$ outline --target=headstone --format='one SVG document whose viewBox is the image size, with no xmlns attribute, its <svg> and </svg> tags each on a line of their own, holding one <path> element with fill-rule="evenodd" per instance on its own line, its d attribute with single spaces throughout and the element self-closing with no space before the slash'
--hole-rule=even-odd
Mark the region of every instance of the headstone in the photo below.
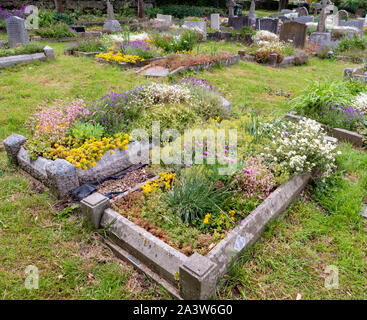
<svg viewBox="0 0 367 320">
<path fill-rule="evenodd" d="M 283 24 L 280 29 L 280 41 L 288 42 L 292 42 L 294 46 L 298 48 L 302 48 L 305 46 L 306 40 L 307 30 L 307 26 L 304 24 L 291 21 L 293 22 L 288 22 Z"/>
<path fill-rule="evenodd" d="M 349 13 L 345 10 L 340 10 L 339 12 L 338 10 L 339 21 L 342 20 L 348 20 L 349 16 Z"/>
<path fill-rule="evenodd" d="M 314 5 L 313 3 L 314 13 L 316 16 L 320 11 L 321 13 L 322 8 L 322 5 L 319 3 L 315 3 Z"/>
<path fill-rule="evenodd" d="M 294 12 L 292 10 L 286 9 L 282 9 L 281 12 L 283 14 L 288 14 Z"/>
<path fill-rule="evenodd" d="M 309 38 L 309 42 L 312 43 L 319 44 L 317 45 L 322 45 L 331 41 L 331 33 L 325 32 L 312 32 Z"/>
<path fill-rule="evenodd" d="M 335 15 L 333 14 L 337 14 L 338 10 L 338 8 L 334 5 L 328 5 L 325 7 L 325 11 L 327 15 L 331 14 Z"/>
<path fill-rule="evenodd" d="M 356 28 L 362 31 L 364 30 L 364 24 L 365 20 L 362 18 L 355 20 L 347 20 L 349 21 L 342 20 L 340 21 L 339 26 L 347 26 Z"/>
<path fill-rule="evenodd" d="M 284 14 L 284 15 L 287 19 L 292 20 L 293 20 L 298 17 L 298 13 L 296 12 L 290 12 L 292 13 Z"/>
<path fill-rule="evenodd" d="M 103 27 L 103 31 L 108 32 L 121 32 L 122 30 L 120 23 L 116 20 L 115 20 L 113 8 L 112 4 L 108 0 L 106 1 L 107 5 L 107 18 L 108 20 L 104 23 Z"/>
<path fill-rule="evenodd" d="M 25 20 L 21 18 L 16 16 L 13 16 L 5 20 L 8 38 L 8 42 L 10 47 L 14 47 L 18 45 L 19 44 L 25 44 L 29 43 L 29 38 L 25 25 Z"/>
<path fill-rule="evenodd" d="M 256 19 L 256 30 L 266 30 L 276 34 L 278 33 L 278 26 L 279 20 L 277 19 L 265 18 L 261 18 L 263 19 Z"/>
<path fill-rule="evenodd" d="M 304 16 L 308 16 L 308 11 L 306 7 L 302 7 L 297 10 L 298 12 L 298 16 L 300 17 Z"/>
<path fill-rule="evenodd" d="M 205 21 L 184 21 L 183 26 L 184 28 L 191 29 L 200 33 L 203 35 L 203 39 L 205 42 L 207 35 L 206 26 L 207 26 Z"/>
<path fill-rule="evenodd" d="M 170 15 L 157 14 L 156 20 L 164 22 L 168 24 L 171 24 L 172 22 L 172 16 Z"/>
<path fill-rule="evenodd" d="M 305 24 L 310 22 L 314 22 L 314 16 L 300 16 L 302 17 L 295 18 L 294 21 L 297 22 Z"/>
<path fill-rule="evenodd" d="M 220 15 L 216 13 L 212 14 L 211 13 L 210 20 L 211 24 L 211 28 L 215 30 L 220 30 Z"/>
<path fill-rule="evenodd" d="M 345 37 L 353 38 L 355 35 L 359 36 L 359 33 L 357 29 L 353 27 L 343 27 L 337 28 L 339 27 L 334 27 L 332 31 L 331 32 L 331 37 L 334 39 L 337 34 L 341 34 Z"/>
<path fill-rule="evenodd" d="M 237 30 L 239 30 L 243 28 L 245 26 L 251 26 L 250 20 L 248 16 L 246 14 L 245 16 L 237 17 L 230 17 L 228 21 L 228 26 L 232 27 Z"/>
</svg>

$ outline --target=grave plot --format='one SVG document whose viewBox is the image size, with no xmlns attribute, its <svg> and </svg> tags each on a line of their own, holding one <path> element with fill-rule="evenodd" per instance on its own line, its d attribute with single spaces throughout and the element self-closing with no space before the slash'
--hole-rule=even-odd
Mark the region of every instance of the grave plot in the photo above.
<svg viewBox="0 0 367 320">
<path fill-rule="evenodd" d="M 227 118 L 230 114 L 230 103 L 223 98 L 215 89 L 204 81 L 187 79 L 180 84 L 146 84 L 130 90 L 122 92 L 111 90 L 104 96 L 87 106 L 83 100 L 56 101 L 49 106 L 43 105 L 31 118 L 29 124 L 32 135 L 28 138 L 15 134 L 4 140 L 4 145 L 11 159 L 26 171 L 49 187 L 60 198 L 69 194 L 74 189 L 87 182 L 105 178 L 120 172 L 135 163 L 147 161 L 145 151 L 149 150 L 149 140 L 152 136 L 152 121 L 160 121 L 160 130 L 172 128 L 182 133 L 184 129 L 216 117 Z M 132 133 L 134 129 L 146 130 L 147 140 L 139 141 L 133 141 L 127 132 Z"/>
<path fill-rule="evenodd" d="M 302 50 L 293 48 L 295 43 L 286 43 L 280 40 L 277 35 L 268 31 L 258 31 L 253 37 L 253 44 L 238 52 L 242 60 L 264 64 L 275 67 L 281 67 L 296 66 L 304 64 L 308 62 L 308 55 Z"/>
<path fill-rule="evenodd" d="M 314 82 L 299 96 L 290 103 L 294 108 L 294 113 L 286 115 L 289 118 L 298 121 L 304 117 L 307 117 L 315 120 L 322 124 L 327 132 L 331 135 L 340 140 L 349 142 L 359 147 L 364 147 L 366 142 L 367 126 L 366 116 L 367 108 L 367 96 L 365 92 L 367 85 L 362 82 L 355 82 L 347 80 L 346 81 L 324 82 Z"/>
<path fill-rule="evenodd" d="M 199 165 L 194 160 L 187 163 L 182 159 L 181 163 L 151 179 L 141 186 L 136 187 L 111 201 L 96 192 L 82 201 L 83 213 L 98 227 L 104 228 L 110 239 L 105 241 L 118 256 L 128 261 L 160 283 L 175 297 L 187 299 L 209 299 L 215 292 L 219 278 L 225 274 L 229 265 L 258 239 L 268 222 L 280 214 L 303 189 L 311 176 L 302 172 L 323 172 L 327 177 L 335 167 L 335 148 L 321 128 L 315 121 L 309 120 L 296 123 L 284 120 L 260 117 L 255 120 L 253 115 L 244 115 L 239 120 L 210 121 L 205 127 L 217 130 L 237 128 L 240 132 L 241 139 L 236 147 L 225 142 L 214 151 L 216 140 L 206 139 L 204 134 L 196 141 L 186 141 L 179 138 L 176 143 L 202 161 Z M 225 174 L 220 174 L 219 170 L 226 167 L 230 170 Z M 254 119 L 257 123 L 257 130 L 250 129 Z M 234 157 L 237 149 L 242 151 Z M 315 143 L 316 138 L 321 144 Z"/>
<path fill-rule="evenodd" d="M 55 60 L 55 56 L 54 51 L 52 47 L 42 45 L 36 42 L 29 42 L 29 43 L 11 48 L 7 43 L 4 43 L 4 47 L 0 49 L 0 69 L 10 67 L 19 64 L 27 63 L 31 63 L 35 61 L 44 61 L 47 59 Z"/>
<path fill-rule="evenodd" d="M 196 54 L 191 51 L 183 52 L 178 52 L 175 54 L 171 54 L 161 59 L 158 59 L 150 63 L 146 66 L 137 70 L 137 74 L 152 77 L 164 77 L 170 75 L 178 74 L 193 70 L 208 70 L 215 66 L 220 64 L 224 66 L 228 66 L 239 62 L 239 56 L 226 52 L 220 52 L 215 55 L 211 55 L 208 53 L 200 53 Z"/>
</svg>

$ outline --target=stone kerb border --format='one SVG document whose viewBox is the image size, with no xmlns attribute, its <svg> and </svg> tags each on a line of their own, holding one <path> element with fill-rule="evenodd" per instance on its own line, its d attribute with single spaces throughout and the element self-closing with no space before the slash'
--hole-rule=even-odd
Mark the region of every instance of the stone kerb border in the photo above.
<svg viewBox="0 0 367 320">
<path fill-rule="evenodd" d="M 14 56 L 2 57 L 0 59 L 0 69 L 16 65 L 16 64 L 25 63 L 31 63 L 35 61 L 44 61 L 48 58 L 52 60 L 56 60 L 55 59 L 54 49 L 48 46 L 44 46 L 43 52 L 31 54 L 19 55 Z"/>
<path fill-rule="evenodd" d="M 108 150 L 98 162 L 96 166 L 84 170 L 77 168 L 72 164 L 66 160 L 62 159 L 50 160 L 43 157 L 39 157 L 35 160 L 31 160 L 23 146 L 28 139 L 18 134 L 13 134 L 3 141 L 5 149 L 12 162 L 18 165 L 29 174 L 40 181 L 52 190 L 50 191 L 60 199 L 70 194 L 71 191 L 85 183 L 91 181 L 104 178 L 120 172 L 129 167 L 133 164 L 139 162 L 145 162 L 149 159 L 142 159 L 141 155 L 146 154 L 150 153 L 141 151 L 145 149 L 150 149 L 150 144 L 142 144 L 137 141 L 130 143 L 128 150 L 115 149 L 112 155 Z"/>
<path fill-rule="evenodd" d="M 81 201 L 83 214 L 88 219 L 98 228 L 104 228 L 109 236 L 105 243 L 121 258 L 131 263 L 139 270 L 143 272 L 161 284 L 177 299 L 208 299 L 214 295 L 220 277 L 226 273 L 230 264 L 240 256 L 242 252 L 254 244 L 261 235 L 269 221 L 279 216 L 300 193 L 306 186 L 310 178 L 310 174 L 302 174 L 294 177 L 280 186 L 247 217 L 205 256 L 195 253 L 188 257 L 154 236 L 144 229 L 138 226 L 108 207 L 112 201 L 98 193 L 94 193 Z"/>
<path fill-rule="evenodd" d="M 285 56 L 282 62 L 281 63 L 277 63 L 277 55 L 275 54 L 271 54 L 270 57 L 269 62 L 263 65 L 265 65 L 273 67 L 282 68 L 293 66 L 296 66 L 306 64 L 308 61 L 308 57 L 307 55 L 303 56 L 299 56 L 295 55 L 291 56 Z M 239 51 L 240 59 L 244 61 L 252 62 L 256 63 L 254 56 L 247 54 L 243 51 Z"/>
<path fill-rule="evenodd" d="M 360 67 L 352 68 L 346 68 L 344 71 L 344 78 L 348 78 L 352 80 L 355 80 L 365 82 L 367 83 L 367 75 L 363 74 L 357 74 L 355 73 L 363 69 L 363 66 L 358 66 Z"/>
<path fill-rule="evenodd" d="M 329 130 L 328 130 L 326 126 L 320 123 L 321 126 L 333 137 L 341 141 L 345 141 L 350 143 L 358 147 L 363 147 L 364 145 L 364 141 L 363 143 L 364 136 L 357 133 L 345 129 L 337 128 L 333 128 Z M 285 115 L 285 117 L 291 120 L 298 121 L 302 120 L 303 119 L 308 119 L 305 117 L 299 116 L 290 113 Z"/>
</svg>

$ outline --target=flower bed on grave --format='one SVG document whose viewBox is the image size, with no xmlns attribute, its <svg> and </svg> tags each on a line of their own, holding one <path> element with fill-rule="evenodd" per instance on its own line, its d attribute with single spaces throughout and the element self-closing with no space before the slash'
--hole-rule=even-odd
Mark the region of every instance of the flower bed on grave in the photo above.
<svg viewBox="0 0 367 320">
<path fill-rule="evenodd" d="M 193 125 L 199 125 L 215 117 L 225 118 L 229 116 L 228 106 L 223 102 L 223 98 L 214 88 L 203 81 L 193 80 L 187 80 L 179 84 L 145 84 L 133 89 L 124 91 L 112 89 L 104 96 L 87 106 L 83 100 L 54 101 L 53 103 L 41 105 L 33 115 L 28 123 L 29 130 L 31 134 L 27 141 L 17 136 L 9 140 L 8 144 L 19 142 L 19 148 L 14 152 L 9 144 L 8 154 L 26 170 L 46 184 L 50 184 L 48 166 L 53 166 L 56 161 L 75 171 L 75 180 L 68 190 L 54 190 L 59 196 L 63 196 L 81 184 L 117 173 L 132 165 L 128 158 L 131 146 L 134 150 L 140 146 L 138 141 L 132 142 L 128 133 L 135 129 L 144 129 L 151 137 L 153 121 L 160 121 L 161 130 L 172 128 L 182 133 L 184 129 Z M 8 142 L 4 141 L 5 147 Z"/>
<path fill-rule="evenodd" d="M 175 166 L 168 166 L 153 179 L 123 196 L 118 198 L 113 202 L 112 209 L 185 255 L 190 256 L 195 252 L 206 255 L 266 199 L 276 188 L 296 175 L 306 172 L 322 172 L 322 176 L 329 176 L 335 167 L 335 145 L 328 141 L 325 133 L 315 121 L 309 120 L 294 123 L 290 121 L 260 117 L 252 114 L 248 114 L 236 120 L 211 120 L 204 129 L 224 130 L 227 134 L 229 129 L 237 128 L 239 138 L 237 147 L 225 142 L 221 145 L 203 136 L 201 141 L 184 141 L 180 138 L 175 143 L 182 146 L 182 151 L 192 153 L 192 161 Z M 219 169 L 231 164 L 231 171 L 227 174 L 221 176 Z M 202 160 L 202 164 L 193 164 L 195 157 Z M 103 189 L 111 192 L 114 189 Z"/>
<path fill-rule="evenodd" d="M 311 118 L 321 123 L 326 129 L 332 135 L 339 139 L 348 141 L 358 146 L 362 146 L 366 144 L 367 126 L 367 120 L 366 116 L 367 110 L 367 83 L 351 81 L 346 81 L 341 81 L 313 82 L 309 87 L 304 90 L 302 94 L 294 99 L 291 104 L 298 115 Z"/>
<path fill-rule="evenodd" d="M 279 37 L 275 34 L 268 31 L 262 30 L 253 35 L 253 44 L 243 50 L 238 52 L 242 60 L 260 63 L 278 67 L 284 67 L 294 65 L 300 65 L 304 64 L 308 61 L 308 57 L 305 52 L 298 50 L 296 51 L 292 45 L 279 41 Z"/>
</svg>

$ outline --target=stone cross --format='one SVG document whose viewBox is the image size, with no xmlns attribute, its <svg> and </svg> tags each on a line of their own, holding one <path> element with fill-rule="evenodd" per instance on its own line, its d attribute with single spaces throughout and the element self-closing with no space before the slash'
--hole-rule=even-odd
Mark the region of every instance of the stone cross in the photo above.
<svg viewBox="0 0 367 320">
<path fill-rule="evenodd" d="M 227 3 L 227 5 L 229 12 L 229 17 L 234 17 L 234 8 L 236 4 L 237 3 L 233 0 L 229 0 Z"/>
<path fill-rule="evenodd" d="M 27 44 L 29 41 L 29 37 L 26 28 L 25 24 L 25 20 L 21 18 L 16 16 L 13 16 L 5 20 L 8 37 L 9 46 L 11 47 L 15 47 L 19 44 Z"/>
<path fill-rule="evenodd" d="M 249 11 L 249 15 L 255 15 L 255 8 L 256 10 L 255 4 L 255 0 L 251 0 L 250 10 Z"/>
<path fill-rule="evenodd" d="M 107 8 L 107 20 L 115 20 L 114 12 L 113 7 L 109 0 L 106 0 Z"/>
<path fill-rule="evenodd" d="M 322 0 L 322 9 L 320 14 L 319 21 L 317 27 L 317 32 L 326 32 L 326 23 L 327 13 L 326 15 L 327 0 Z"/>
</svg>

